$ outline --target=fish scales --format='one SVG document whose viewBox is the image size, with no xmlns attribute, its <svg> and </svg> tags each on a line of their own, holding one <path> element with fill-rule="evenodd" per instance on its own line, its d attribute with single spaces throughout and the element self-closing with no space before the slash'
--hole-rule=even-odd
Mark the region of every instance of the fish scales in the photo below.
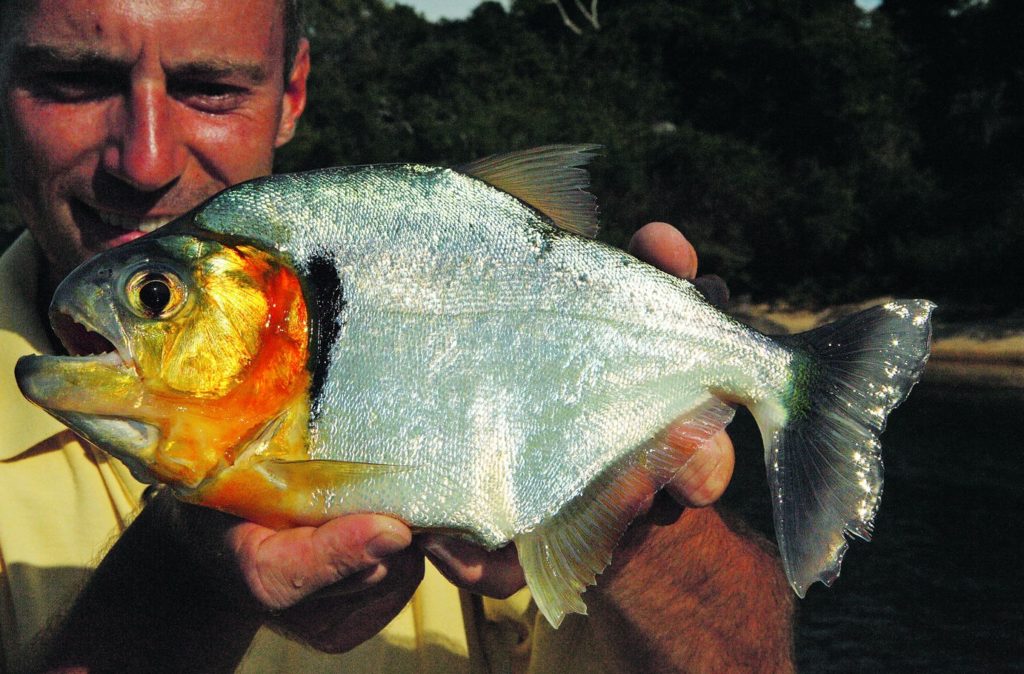
<svg viewBox="0 0 1024 674">
<path fill-rule="evenodd" d="M 798 595 L 815 581 L 833 582 L 851 535 L 868 538 L 881 493 L 880 443 L 886 417 L 917 381 L 929 353 L 931 302 L 900 300 L 797 336 L 768 338 L 709 306 L 691 283 L 667 275 L 593 239 L 596 210 L 582 169 L 593 147 L 551 146 L 481 160 L 457 169 L 411 165 L 349 167 L 259 179 L 228 190 L 154 234 L 99 256 L 71 274 L 57 291 L 51 311 L 55 330 L 75 356 L 22 359 L 17 377 L 25 395 L 128 464 L 141 479 L 166 481 L 180 498 L 276 526 L 317 523 L 350 512 L 391 513 L 416 529 L 446 531 L 492 548 L 514 542 L 538 608 L 556 627 L 567 612 L 586 612 L 580 595 L 602 570 L 635 511 L 638 495 L 662 487 L 698 448 L 729 422 L 735 404 L 748 406 L 761 428 L 783 566 Z M 115 351 L 101 357 L 76 354 L 74 324 L 108 338 Z M 155 284 L 165 290 L 145 295 L 140 289 Z"/>
<path fill-rule="evenodd" d="M 276 206 L 281 220 L 305 222 L 307 227 L 291 229 L 284 244 L 300 267 L 308 258 L 333 256 L 346 300 L 343 327 L 333 347 L 321 404 L 336 412 L 321 417 L 311 431 L 310 457 L 412 466 L 414 470 L 368 480 L 362 489 L 344 495 L 353 510 L 397 513 L 415 526 L 475 529 L 477 540 L 495 548 L 554 514 L 597 474 L 695 405 L 711 385 L 728 392 L 776 391 L 783 386 L 790 354 L 709 307 L 690 284 L 665 276 L 618 250 L 561 233 L 521 202 L 455 171 L 398 166 L 384 171 L 328 173 L 298 177 L 271 191 L 254 184 L 261 198 L 252 201 L 244 191 L 217 206 L 240 216 L 240 231 L 251 232 L 252 222 L 243 205 L 260 213 L 265 203 L 288 204 L 290 193 L 319 195 L 313 202 L 300 201 L 297 214 Z M 486 473 L 489 464 L 502 466 L 501 481 Z M 207 209 L 210 226 L 222 222 L 216 209 Z M 343 507 L 337 495 L 325 494 L 333 506 Z M 367 224 L 353 227 L 331 227 L 338 222 Z"/>
</svg>

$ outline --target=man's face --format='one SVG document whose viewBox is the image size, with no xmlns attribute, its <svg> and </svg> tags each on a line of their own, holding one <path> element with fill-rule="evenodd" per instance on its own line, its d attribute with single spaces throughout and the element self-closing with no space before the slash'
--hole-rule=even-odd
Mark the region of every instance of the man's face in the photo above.
<svg viewBox="0 0 1024 674">
<path fill-rule="evenodd" d="M 304 105 L 308 55 L 304 42 L 287 82 L 283 75 L 284 30 L 279 2 L 272 0 L 9 0 L 27 7 L 22 20 L 12 25 L 4 55 L 9 75 L 1 93 L 10 171 L 17 208 L 49 259 L 52 279 L 56 281 L 93 254 L 128 241 L 186 211 L 227 186 L 271 172 L 274 149 L 289 140 Z"/>
</svg>

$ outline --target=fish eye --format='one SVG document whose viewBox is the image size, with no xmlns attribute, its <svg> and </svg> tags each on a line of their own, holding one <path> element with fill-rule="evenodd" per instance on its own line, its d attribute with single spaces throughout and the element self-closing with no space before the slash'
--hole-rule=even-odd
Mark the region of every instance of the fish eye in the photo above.
<svg viewBox="0 0 1024 674">
<path fill-rule="evenodd" d="M 161 313 L 169 303 L 171 299 L 171 289 L 165 279 L 161 278 L 150 278 L 145 280 L 139 290 L 139 301 L 146 309 L 155 315 Z"/>
<path fill-rule="evenodd" d="M 125 287 L 125 292 L 130 306 L 135 313 L 144 318 L 155 319 L 166 319 L 173 315 L 183 306 L 186 295 L 185 287 L 179 277 L 167 271 L 150 271 L 139 271 L 131 277 Z"/>
</svg>

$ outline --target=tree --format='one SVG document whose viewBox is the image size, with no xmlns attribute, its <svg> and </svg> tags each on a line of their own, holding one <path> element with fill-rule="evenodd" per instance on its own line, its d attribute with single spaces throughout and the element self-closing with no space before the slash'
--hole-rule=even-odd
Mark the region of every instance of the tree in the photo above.
<svg viewBox="0 0 1024 674">
<path fill-rule="evenodd" d="M 1024 5 L 1013 0 L 925 2 L 921 0 L 887 0 L 881 8 L 901 42 L 904 66 L 914 71 L 923 83 L 910 108 L 923 141 L 916 159 L 935 179 L 938 194 L 925 213 L 924 225 L 904 245 L 911 251 L 906 272 L 921 284 L 936 287 L 965 301 L 1011 308 L 1019 305 L 1019 292 L 1024 276 L 1019 260 L 1024 250 L 1024 110 L 1024 51 L 1019 36 L 1024 23 Z"/>
<path fill-rule="evenodd" d="M 598 18 L 598 0 L 592 0 L 589 9 L 579 0 L 574 0 L 575 6 L 580 16 L 595 30 L 600 30 L 601 27 Z M 561 0 L 547 0 L 547 3 L 555 6 L 558 10 L 564 25 L 570 30 L 578 35 L 582 35 L 583 29 L 571 18 L 570 14 L 563 5 Z"/>
</svg>

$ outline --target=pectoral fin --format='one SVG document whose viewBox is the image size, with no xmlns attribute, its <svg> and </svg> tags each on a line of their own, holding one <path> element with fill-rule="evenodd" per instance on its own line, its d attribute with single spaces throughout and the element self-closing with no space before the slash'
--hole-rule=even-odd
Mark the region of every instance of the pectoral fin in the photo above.
<svg viewBox="0 0 1024 674">
<path fill-rule="evenodd" d="M 410 470 L 409 466 L 360 462 L 351 462 L 324 460 L 304 460 L 296 461 L 270 460 L 262 463 L 258 469 L 265 473 L 272 481 L 287 489 L 304 488 L 326 488 L 359 481 L 370 477 L 398 473 Z"/>
<path fill-rule="evenodd" d="M 330 497 L 346 485 L 351 485 L 373 477 L 406 471 L 411 467 L 385 464 L 315 460 L 286 461 L 282 460 L 268 460 L 248 466 L 226 470 L 215 479 L 198 490 L 180 495 L 184 500 L 221 510 L 275 529 L 297 526 L 318 526 L 333 516 L 326 504 Z"/>
</svg>

